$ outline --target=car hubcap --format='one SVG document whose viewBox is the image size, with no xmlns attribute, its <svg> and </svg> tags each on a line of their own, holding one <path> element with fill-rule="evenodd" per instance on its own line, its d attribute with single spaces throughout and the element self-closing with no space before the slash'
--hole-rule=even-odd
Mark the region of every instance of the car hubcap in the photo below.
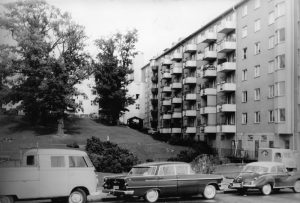
<svg viewBox="0 0 300 203">
<path fill-rule="evenodd" d="M 158 198 L 158 192 L 153 190 L 152 190 L 148 192 L 147 193 L 147 199 L 151 202 L 155 202 Z"/>
<path fill-rule="evenodd" d="M 294 189 L 296 192 L 300 192 L 300 181 L 299 180 L 295 182 Z"/>
<path fill-rule="evenodd" d="M 262 189 L 263 190 L 263 194 L 267 195 L 271 193 L 271 185 L 267 184 L 269 185 L 264 185 Z"/>
<path fill-rule="evenodd" d="M 206 186 L 204 193 L 205 193 L 205 197 L 211 199 L 209 198 L 213 198 L 215 195 L 215 187 L 211 185 L 207 185 L 209 186 Z"/>
<path fill-rule="evenodd" d="M 83 199 L 81 194 L 77 193 L 73 193 L 70 197 L 71 202 L 74 203 L 81 203 Z"/>
</svg>

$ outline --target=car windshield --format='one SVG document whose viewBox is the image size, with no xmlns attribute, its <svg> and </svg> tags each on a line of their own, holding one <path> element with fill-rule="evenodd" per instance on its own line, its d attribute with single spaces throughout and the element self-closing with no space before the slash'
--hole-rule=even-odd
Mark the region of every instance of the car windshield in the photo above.
<svg viewBox="0 0 300 203">
<path fill-rule="evenodd" d="M 259 166 L 247 165 L 249 166 L 245 166 L 245 167 L 242 171 L 242 172 L 247 173 L 259 173 L 257 174 L 267 173 L 268 171 L 268 167 Z"/>
<path fill-rule="evenodd" d="M 151 166 L 147 167 L 133 167 L 129 173 L 127 174 L 130 176 L 144 176 L 155 175 L 156 169 L 156 167 L 154 166 Z"/>
</svg>

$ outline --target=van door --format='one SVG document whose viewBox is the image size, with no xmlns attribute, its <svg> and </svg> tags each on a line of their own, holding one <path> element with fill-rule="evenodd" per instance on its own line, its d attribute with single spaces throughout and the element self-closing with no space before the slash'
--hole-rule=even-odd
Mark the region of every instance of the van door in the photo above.
<svg viewBox="0 0 300 203">
<path fill-rule="evenodd" d="M 67 173 L 66 156 L 62 155 L 40 155 L 40 160 L 41 164 L 40 171 L 40 197 L 53 197 L 68 196 L 69 194 L 67 188 Z"/>
</svg>

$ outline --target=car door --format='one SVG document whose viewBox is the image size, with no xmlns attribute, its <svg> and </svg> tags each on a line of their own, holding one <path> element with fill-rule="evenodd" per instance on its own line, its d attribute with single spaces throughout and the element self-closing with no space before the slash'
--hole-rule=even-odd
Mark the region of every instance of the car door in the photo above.
<svg viewBox="0 0 300 203">
<path fill-rule="evenodd" d="M 275 179 L 275 187 L 285 187 L 292 186 L 291 181 L 289 179 L 290 175 L 287 172 L 284 166 L 283 165 L 279 165 L 278 167 L 277 165 L 277 174 L 274 179 Z"/>
<path fill-rule="evenodd" d="M 179 196 L 196 194 L 198 193 L 199 185 L 199 180 L 195 178 L 195 175 L 191 174 L 190 168 L 189 165 L 185 164 L 179 164 L 175 166 L 177 178 L 177 186 Z"/>
<path fill-rule="evenodd" d="M 163 165 L 159 167 L 158 174 L 158 186 L 160 190 L 160 194 L 163 196 L 174 196 L 178 195 L 177 186 L 177 177 L 175 171 L 175 167 L 172 163 L 172 165 Z"/>
</svg>

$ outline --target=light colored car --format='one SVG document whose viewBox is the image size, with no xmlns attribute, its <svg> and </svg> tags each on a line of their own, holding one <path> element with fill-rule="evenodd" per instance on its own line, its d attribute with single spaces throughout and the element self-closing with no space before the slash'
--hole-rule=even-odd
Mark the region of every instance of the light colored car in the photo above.
<svg viewBox="0 0 300 203">
<path fill-rule="evenodd" d="M 80 150 L 66 149 L 32 149 L 25 152 L 22 160 L 21 167 L 0 168 L 0 202 L 5 202 L 12 203 L 16 200 L 31 199 L 63 199 L 71 203 L 85 203 L 87 200 L 87 195 L 94 195 L 98 194 L 97 189 L 98 179 L 94 167 L 86 153 L 86 152 Z"/>
</svg>

